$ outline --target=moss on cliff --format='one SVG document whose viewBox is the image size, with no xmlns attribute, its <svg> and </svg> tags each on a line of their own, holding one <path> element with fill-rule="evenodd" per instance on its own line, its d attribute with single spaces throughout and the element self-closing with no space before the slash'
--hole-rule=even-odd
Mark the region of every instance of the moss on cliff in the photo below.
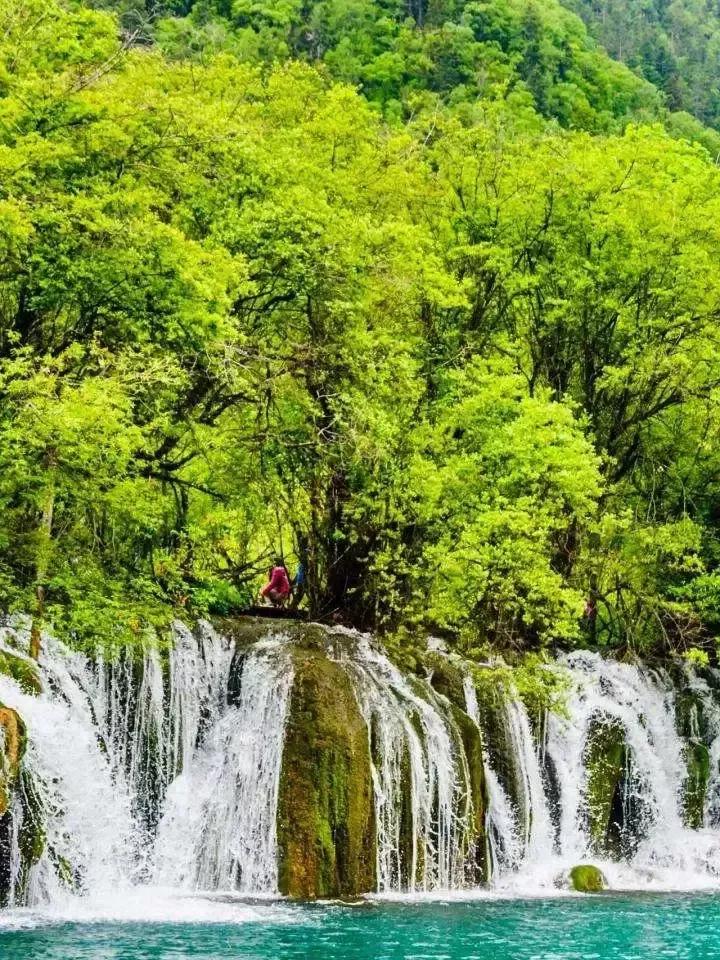
<svg viewBox="0 0 720 960">
<path fill-rule="evenodd" d="M 413 814 L 412 796 L 410 787 L 411 781 L 411 766 L 409 750 L 406 746 L 403 752 L 400 764 L 401 801 L 399 831 L 399 861 L 397 865 L 398 875 L 398 881 L 401 889 L 409 889 L 416 883 L 421 883 L 425 865 L 422 844 L 417 845 L 415 874 L 413 877 L 413 850 L 415 838 L 415 824 Z"/>
<path fill-rule="evenodd" d="M 453 704 L 463 710 L 465 709 L 464 675 L 459 667 L 448 659 L 448 657 L 440 653 L 432 651 L 425 656 L 425 667 L 429 674 L 431 684 L 436 691 L 444 696 Z"/>
<path fill-rule="evenodd" d="M 675 701 L 676 725 L 679 735 L 686 739 L 705 739 L 708 734 L 708 723 L 702 698 L 698 692 L 689 688 L 680 689 Z"/>
<path fill-rule="evenodd" d="M 2 753 L 0 763 L 0 817 L 8 811 L 12 793 L 19 781 L 22 760 L 24 755 L 26 744 L 26 731 L 24 723 L 16 711 L 0 705 L 0 736 L 2 744 Z"/>
<path fill-rule="evenodd" d="M 6 650 L 0 650 L 0 672 L 14 679 L 25 693 L 31 694 L 38 694 L 43 690 L 36 664 L 28 658 L 14 654 Z"/>
<path fill-rule="evenodd" d="M 686 750 L 687 776 L 684 787 L 684 813 L 687 826 L 697 829 L 703 826 L 704 818 L 704 810 L 710 772 L 710 760 L 708 747 L 699 741 L 688 743 Z"/>
<path fill-rule="evenodd" d="M 20 853 L 20 870 L 16 885 L 16 893 L 20 900 L 24 900 L 32 866 L 36 864 L 44 852 L 46 844 L 46 835 L 41 801 L 33 783 L 26 771 L 21 771 L 21 791 L 23 810 L 23 816 L 18 837 L 18 846 Z"/>
<path fill-rule="evenodd" d="M 599 853 L 618 853 L 612 822 L 613 809 L 626 765 L 627 753 L 624 730 L 621 724 L 612 720 L 599 719 L 591 725 L 585 750 L 585 761 L 587 772 L 587 808 L 589 835 L 593 849 Z"/>
<path fill-rule="evenodd" d="M 282 766 L 278 812 L 279 886 L 282 893 L 298 898 L 354 896 L 375 889 L 375 823 L 367 728 L 358 708 L 348 676 L 338 664 L 328 659 L 310 634 L 307 643 L 294 650 L 295 680 L 291 698 Z"/>
<path fill-rule="evenodd" d="M 45 844 L 45 838 L 39 801 L 22 763 L 27 741 L 25 724 L 16 711 L 0 705 L 0 731 L 2 735 L 2 744 L 0 774 L 0 905 L 7 905 L 13 886 L 16 902 L 22 902 L 26 891 L 30 870 L 42 854 Z M 13 817 L 11 806 L 14 796 L 18 797 L 23 808 L 19 832 L 16 839 L 19 852 L 19 862 L 13 865 Z"/>
<path fill-rule="evenodd" d="M 489 880 L 489 862 L 486 830 L 487 788 L 485 777 L 482 740 L 477 725 L 461 709 L 452 706 L 452 717 L 460 738 L 467 762 L 468 785 L 472 804 L 472 819 L 470 824 L 468 840 L 470 857 L 468 861 L 471 874 L 465 879 L 474 884 L 479 884 Z"/>
</svg>

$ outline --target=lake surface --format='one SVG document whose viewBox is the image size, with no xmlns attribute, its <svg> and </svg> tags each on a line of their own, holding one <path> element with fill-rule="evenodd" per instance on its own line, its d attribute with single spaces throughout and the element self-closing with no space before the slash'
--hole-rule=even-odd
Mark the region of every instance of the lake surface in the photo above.
<svg viewBox="0 0 720 960">
<path fill-rule="evenodd" d="M 0 913 L 0 959 L 5 960 L 215 960 L 226 958 L 249 960 L 492 960 L 634 960 L 638 958 L 677 958 L 695 960 L 720 957 L 720 895 L 613 895 L 548 899 L 370 903 L 359 906 L 266 904 L 255 906 L 231 902 L 175 899 L 170 910 L 167 903 L 106 904 L 42 915 L 27 910 Z M 160 919 L 162 910 L 172 915 L 172 922 Z"/>
</svg>

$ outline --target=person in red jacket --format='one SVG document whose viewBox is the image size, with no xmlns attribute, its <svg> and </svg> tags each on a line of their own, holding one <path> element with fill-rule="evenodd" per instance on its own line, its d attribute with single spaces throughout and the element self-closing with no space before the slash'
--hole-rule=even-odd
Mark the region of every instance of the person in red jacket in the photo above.
<svg viewBox="0 0 720 960">
<path fill-rule="evenodd" d="M 291 587 L 287 569 L 282 559 L 277 558 L 270 570 L 268 583 L 264 586 L 260 592 L 261 597 L 270 601 L 275 606 L 283 606 L 287 601 L 291 592 Z"/>
</svg>

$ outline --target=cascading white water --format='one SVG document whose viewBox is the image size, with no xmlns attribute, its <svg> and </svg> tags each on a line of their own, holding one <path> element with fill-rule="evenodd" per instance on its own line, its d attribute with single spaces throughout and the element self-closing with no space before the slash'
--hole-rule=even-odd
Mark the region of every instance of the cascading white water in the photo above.
<svg viewBox="0 0 720 960">
<path fill-rule="evenodd" d="M 46 637 L 39 670 L 45 692 L 38 696 L 26 694 L 14 680 L 0 674 L 0 701 L 23 716 L 29 733 L 24 765 L 44 814 L 45 848 L 37 864 L 32 869 L 27 897 L 29 902 L 47 902 L 64 895 L 60 878 L 78 880 L 83 889 L 105 890 L 134 878 L 140 840 L 133 817 L 131 792 L 110 749 L 105 748 L 92 697 L 95 681 L 85 659 Z M 15 647 L 6 647 L 9 642 L 26 641 L 14 631 L 3 630 L 0 642 L 16 656 L 23 656 Z M 11 901 L 15 898 L 20 854 L 15 861 Z M 21 825 L 19 819 L 14 828 L 17 835 Z M 18 819 L 23 815 L 16 806 Z"/>
<path fill-rule="evenodd" d="M 689 687 L 698 695 L 702 704 L 708 739 L 710 743 L 708 752 L 709 766 L 709 778 L 706 801 L 704 808 L 704 828 L 709 829 L 720 829 L 720 671 L 715 669 L 707 671 L 713 681 L 711 686 L 707 681 L 690 670 L 687 671 Z M 691 732 L 696 736 L 700 735 L 696 708 L 693 707 L 695 729 Z"/>
<path fill-rule="evenodd" d="M 667 679 L 637 666 L 602 659 L 599 655 L 584 652 L 570 655 L 566 662 L 574 678 L 574 693 L 568 706 L 569 720 L 551 716 L 548 734 L 548 754 L 556 772 L 560 796 L 559 854 L 567 860 L 588 856 L 590 846 L 583 809 L 587 787 L 586 742 L 592 724 L 600 720 L 621 726 L 631 759 L 627 775 L 628 798 L 633 797 L 638 802 L 634 831 L 639 843 L 629 859 L 629 869 L 614 863 L 605 864 L 607 873 L 619 884 L 636 882 L 638 875 L 659 883 L 694 886 L 700 878 L 710 879 L 720 871 L 720 833 L 687 829 L 684 823 L 682 790 L 687 776 L 686 747 L 676 728 L 675 692 Z"/>
<path fill-rule="evenodd" d="M 235 889 L 241 892 L 274 893 L 277 889 L 276 814 L 285 723 L 293 676 L 292 661 L 281 639 L 271 639 L 257 645 L 244 657 L 240 702 L 219 709 L 216 717 L 206 725 L 206 732 L 199 745 L 184 760 L 182 773 L 171 783 L 156 845 L 156 878 L 163 884 L 194 889 Z M 226 675 L 222 681 L 226 690 L 228 679 Z"/>
<path fill-rule="evenodd" d="M 472 846 L 469 832 L 472 807 L 466 758 L 448 719 L 433 701 L 434 695 L 429 687 L 420 695 L 385 655 L 373 647 L 367 636 L 348 634 L 355 639 L 350 656 L 341 658 L 353 682 L 356 696 L 370 734 L 377 831 L 377 872 L 379 893 L 461 888 L 466 884 L 467 862 Z"/>
<path fill-rule="evenodd" d="M 39 670 L 43 691 L 39 696 L 25 693 L 16 681 L 0 673 L 0 703 L 17 710 L 28 727 L 28 742 L 24 767 L 42 817 L 46 840 L 44 853 L 33 869 L 23 899 L 29 903 L 55 903 L 81 890 L 99 898 L 153 880 L 175 887 L 236 890 L 240 892 L 274 892 L 277 885 L 275 817 L 286 711 L 292 682 L 291 661 L 280 638 L 266 639 L 245 656 L 237 702 L 227 703 L 234 646 L 203 623 L 194 633 L 177 623 L 166 675 L 157 650 L 149 647 L 141 661 L 93 662 L 45 636 Z M 25 811 L 16 797 L 12 818 L 13 902 L 20 877 L 19 837 Z M 0 648 L 27 659 L 28 631 L 12 627 L 0 629 Z"/>
<path fill-rule="evenodd" d="M 720 777 L 716 772 L 710 786 L 705 829 L 692 831 L 685 826 L 683 815 L 683 790 L 687 777 L 686 744 L 676 730 L 676 691 L 668 679 L 639 667 L 603 659 L 597 654 L 576 652 L 561 662 L 572 678 L 571 691 L 564 713 L 548 715 L 541 757 L 523 705 L 512 698 L 506 705 L 506 724 L 513 760 L 520 775 L 520 798 L 507 809 L 510 799 L 498 788 L 497 777 L 490 765 L 486 764 L 491 822 L 500 847 L 517 850 L 517 823 L 521 828 L 521 853 L 508 871 L 501 861 L 493 884 L 520 894 L 549 889 L 573 865 L 587 861 L 600 865 L 613 887 L 693 888 L 716 884 L 720 868 L 720 832 L 709 828 L 712 815 L 713 785 Z M 587 748 L 592 728 L 600 722 L 621 729 L 629 760 L 625 775 L 625 803 L 632 806 L 633 843 L 624 860 L 611 860 L 598 855 L 589 836 Z M 720 757 L 720 713 L 707 686 L 694 677 L 695 689 L 705 692 L 708 704 L 704 713 L 714 738 L 710 752 L 712 770 L 714 753 Z"/>
<path fill-rule="evenodd" d="M 194 632 L 178 624 L 167 652 L 149 644 L 140 658 L 95 662 L 44 637 L 40 671 L 43 693 L 31 696 L 12 678 L 0 673 L 0 702 L 17 710 L 28 726 L 24 787 L 34 795 L 14 800 L 9 838 L 10 868 L 16 896 L 22 884 L 20 846 L 29 823 L 28 802 L 42 808 L 47 843 L 23 893 L 25 903 L 58 902 L 78 889 L 110 897 L 154 884 L 190 891 L 232 890 L 250 894 L 273 893 L 277 887 L 276 818 L 285 724 L 293 681 L 291 642 L 270 631 L 238 661 L 234 645 L 202 623 Z M 550 890 L 558 877 L 578 862 L 597 862 L 614 887 L 688 888 L 720 884 L 720 674 L 687 668 L 680 678 L 576 652 L 560 661 L 573 683 L 563 712 L 534 727 L 519 697 L 511 697 L 488 713 L 503 727 L 483 756 L 493 888 L 518 895 Z M 467 889 L 477 875 L 472 779 L 454 708 L 425 681 L 403 675 L 366 636 L 337 629 L 335 655 L 350 677 L 370 741 L 376 819 L 378 889 L 382 893 Z M 589 830 L 588 743 L 599 723 L 621 732 L 628 763 L 622 777 L 624 830 L 633 833 L 621 860 L 598 857 Z M 710 774 L 701 830 L 685 826 L 688 745 L 708 746 Z M 27 628 L 0 628 L 0 647 L 22 658 L 28 642 Z M 483 716 L 471 678 L 464 681 L 466 712 L 482 732 Z M 677 729 L 679 697 L 686 697 L 683 738 Z"/>
<path fill-rule="evenodd" d="M 553 854 L 553 828 L 542 773 L 538 746 L 535 741 L 526 708 L 517 696 L 504 703 L 511 755 L 518 772 L 521 791 L 520 800 L 521 858 L 524 862 L 548 860 Z"/>
<path fill-rule="evenodd" d="M 484 752 L 485 777 L 488 801 L 487 810 L 487 825 L 492 865 L 491 876 L 495 885 L 514 875 L 524 866 L 531 862 L 548 862 L 553 856 L 553 828 L 543 775 L 539 748 L 533 733 L 525 705 L 511 690 L 499 707 L 499 718 L 507 744 L 507 760 L 515 773 L 517 796 L 514 803 L 496 771 L 486 748 Z M 467 676 L 463 682 L 467 713 L 481 729 L 480 713 L 474 681 Z"/>
<path fill-rule="evenodd" d="M 513 808 L 510 798 L 493 766 L 483 739 L 483 758 L 487 798 L 486 825 L 490 858 L 490 876 L 496 879 L 519 867 L 524 853 L 520 832 L 517 812 Z M 482 733 L 482 727 L 475 683 L 470 676 L 465 676 L 463 686 L 467 713 Z"/>
</svg>

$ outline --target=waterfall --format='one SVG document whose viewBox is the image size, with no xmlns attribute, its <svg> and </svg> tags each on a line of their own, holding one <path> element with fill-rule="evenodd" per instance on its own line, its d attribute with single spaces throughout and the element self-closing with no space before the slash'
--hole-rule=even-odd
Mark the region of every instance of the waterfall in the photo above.
<svg viewBox="0 0 720 960">
<path fill-rule="evenodd" d="M 54 901 L 64 893 L 63 886 L 77 883 L 82 889 L 105 890 L 135 876 L 140 836 L 132 816 L 132 793 L 121 771 L 121 765 L 106 744 L 96 715 L 95 678 L 86 659 L 46 637 L 40 668 L 44 692 L 37 697 L 24 692 L 15 681 L 0 673 L 0 702 L 16 710 L 26 720 L 28 737 L 25 761 L 26 778 L 36 795 L 36 806 L 42 809 L 45 843 L 42 855 L 31 871 L 26 898 L 30 903 Z M 16 804 L 13 842 L 14 849 L 11 903 L 17 898 L 19 875 L 18 835 L 23 826 L 23 814 Z M 23 657 L 15 648 L 7 648 L 8 631 L 3 631 L 3 648 Z"/>
<path fill-rule="evenodd" d="M 205 623 L 193 631 L 176 623 L 166 668 L 159 650 L 149 645 L 136 660 L 126 656 L 111 663 L 72 652 L 51 637 L 44 637 L 39 672 L 43 690 L 38 696 L 25 692 L 15 680 L 0 673 L 0 703 L 17 711 L 26 723 L 28 734 L 22 790 L 32 789 L 34 810 L 47 842 L 27 881 L 22 883 L 20 845 L 27 822 L 26 803 L 14 798 L 10 841 L 11 903 L 54 904 L 80 892 L 100 897 L 152 882 L 178 888 L 273 893 L 277 886 L 275 818 L 286 713 L 292 681 L 291 660 L 281 637 L 270 637 L 242 657 L 242 674 L 236 698 L 228 696 L 235 647 Z M 0 649 L 32 663 L 23 651 L 28 649 L 27 629 L 0 629 Z"/>
<path fill-rule="evenodd" d="M 508 794 L 494 768 L 483 739 L 483 757 L 487 799 L 486 824 L 490 857 L 490 876 L 496 878 L 511 870 L 517 869 L 521 861 L 522 851 L 517 817 Z M 471 676 L 465 675 L 463 683 L 466 711 L 482 734 L 482 727 L 475 683 Z"/>
<path fill-rule="evenodd" d="M 529 862 L 547 861 L 552 855 L 553 847 L 552 824 L 543 780 L 538 746 L 535 741 L 526 708 L 517 696 L 511 694 L 511 698 L 504 704 L 512 757 L 518 769 L 521 789 L 521 829 L 522 859 Z"/>
<path fill-rule="evenodd" d="M 492 876 L 496 882 L 518 871 L 524 861 L 552 857 L 552 825 L 543 780 L 538 749 L 535 743 L 526 709 L 514 691 L 510 691 L 500 710 L 510 749 L 510 762 L 515 768 L 520 789 L 519 802 L 514 805 L 495 768 L 485 746 L 483 754 L 487 795 L 486 820 L 491 854 Z M 482 729 L 475 685 L 471 677 L 466 676 L 463 684 L 467 714 Z"/>
<path fill-rule="evenodd" d="M 486 755 L 488 818 L 494 863 L 500 864 L 492 883 L 519 893 L 549 889 L 573 865 L 586 861 L 600 865 L 613 887 L 693 888 L 717 884 L 720 868 L 720 832 L 713 828 L 720 791 L 720 706 L 708 684 L 689 671 L 690 687 L 702 698 L 709 749 L 711 774 L 703 829 L 689 829 L 684 822 L 683 793 L 688 778 L 687 743 L 677 731 L 678 690 L 668 676 L 636 665 L 623 664 L 586 652 L 576 652 L 560 660 L 571 679 L 571 692 L 562 713 L 547 716 L 540 750 L 521 701 L 511 695 L 503 708 L 511 761 L 519 775 L 519 796 L 510 799 Z M 590 831 L 589 751 L 594 728 L 616 730 L 625 754 L 618 785 L 620 809 L 611 811 L 622 854 L 614 857 L 595 848 Z M 479 711 L 466 686 L 468 713 L 479 720 Z M 691 711 L 689 722 L 696 740 L 700 731 Z"/>
<path fill-rule="evenodd" d="M 346 672 L 367 731 L 375 818 L 377 892 L 387 894 L 469 890 L 478 885 L 487 841 L 490 890 L 520 895 L 548 892 L 579 862 L 597 863 L 613 888 L 680 889 L 720 886 L 720 672 L 676 663 L 665 671 L 604 659 L 596 653 L 574 652 L 557 661 L 570 680 L 562 711 L 535 716 L 508 684 L 485 703 L 460 659 L 447 654 L 448 674 L 423 679 L 401 672 L 369 637 L 337 627 L 324 633 L 325 652 Z M 142 891 L 231 892 L 246 895 L 274 895 L 278 887 L 277 816 L 286 725 L 294 682 L 293 645 L 304 641 L 272 626 L 245 648 L 201 622 L 192 630 L 178 623 L 167 645 L 139 641 L 138 650 L 110 659 L 72 651 L 51 637 L 44 637 L 39 666 L 28 658 L 28 624 L 0 627 L 0 653 L 39 673 L 42 691 L 34 694 L 6 673 L 0 673 L 0 703 L 19 712 L 28 730 L 23 771 L 0 833 L 4 880 L 11 905 L 75 903 L 79 894 L 125 902 Z M 316 658 L 319 627 L 308 634 Z"/>
<path fill-rule="evenodd" d="M 271 639 L 257 645 L 244 658 L 239 703 L 219 709 L 198 745 L 186 755 L 183 770 L 169 788 L 164 815 L 159 827 L 156 855 L 156 878 L 164 884 L 195 889 L 235 889 L 241 892 L 274 893 L 277 889 L 276 815 L 285 722 L 292 684 L 292 662 L 281 640 Z M 223 691 L 227 689 L 228 676 L 222 678 Z"/>
<path fill-rule="evenodd" d="M 377 830 L 377 872 L 379 893 L 461 888 L 465 885 L 467 859 L 472 847 L 469 826 L 472 804 L 468 782 L 467 761 L 450 722 L 439 707 L 429 686 L 420 694 L 386 656 L 373 647 L 368 637 L 357 635 L 352 654 L 342 660 L 353 681 L 357 699 L 370 735 Z"/>
<path fill-rule="evenodd" d="M 687 777 L 686 745 L 677 732 L 675 692 L 668 678 L 640 667 L 603 659 L 597 654 L 577 653 L 569 656 L 566 662 L 574 677 L 575 689 L 568 708 L 569 719 L 551 716 L 548 735 L 548 755 L 552 760 L 558 779 L 561 812 L 559 838 L 560 853 L 570 859 L 587 854 L 589 842 L 583 808 L 586 802 L 588 772 L 585 749 L 591 724 L 598 720 L 614 723 L 623 731 L 629 757 L 625 770 L 624 807 L 632 803 L 634 848 L 628 855 L 630 871 L 609 863 L 607 870 L 622 883 L 641 873 L 645 876 L 693 883 L 698 876 L 718 873 L 719 836 L 708 832 L 687 829 L 683 817 L 682 790 Z"/>
</svg>

